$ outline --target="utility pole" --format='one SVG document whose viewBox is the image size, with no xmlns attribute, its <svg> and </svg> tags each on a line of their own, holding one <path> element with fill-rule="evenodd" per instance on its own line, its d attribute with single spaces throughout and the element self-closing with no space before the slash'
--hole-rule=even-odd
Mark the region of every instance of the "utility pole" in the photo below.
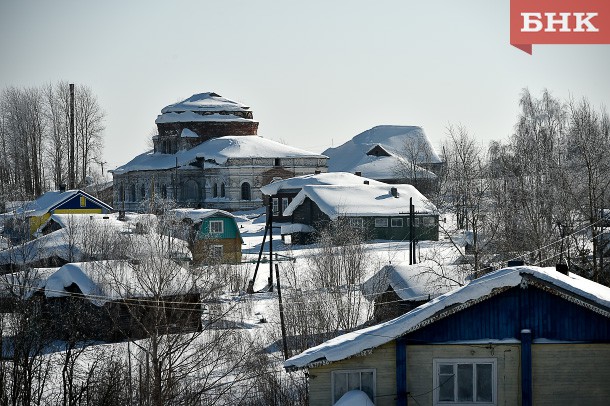
<svg viewBox="0 0 610 406">
<path fill-rule="evenodd" d="M 75 112 L 74 89 L 74 83 L 69 84 L 70 98 L 70 134 L 68 167 L 69 173 L 69 177 L 68 186 L 71 190 L 75 188 Z"/>
<path fill-rule="evenodd" d="M 272 205 L 273 200 L 270 196 L 267 213 L 268 213 L 269 235 L 269 267 L 270 273 L 268 282 L 269 288 L 269 292 L 273 292 L 273 249 L 272 245 L 273 235 L 273 225 L 272 218 L 273 214 Z"/>
<path fill-rule="evenodd" d="M 412 197 L 410 197 L 409 210 L 409 227 L 410 249 L 410 255 L 409 264 L 411 265 L 416 263 L 415 245 L 414 226 L 414 221 L 415 217 L 414 212 L 414 206 L 412 203 Z"/>
<path fill-rule="evenodd" d="M 283 344 L 284 358 L 286 360 L 289 358 L 287 342 L 287 338 L 286 331 L 284 316 L 284 311 L 281 293 L 279 270 L 277 263 L 276 262 L 275 267 L 277 286 L 279 304 L 280 316 L 281 328 Z"/>
</svg>

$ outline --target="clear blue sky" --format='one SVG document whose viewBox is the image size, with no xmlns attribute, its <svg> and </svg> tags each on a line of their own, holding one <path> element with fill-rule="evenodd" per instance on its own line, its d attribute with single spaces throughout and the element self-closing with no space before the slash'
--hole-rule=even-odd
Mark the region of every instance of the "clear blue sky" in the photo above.
<svg viewBox="0 0 610 406">
<path fill-rule="evenodd" d="M 436 146 L 443 140 L 447 124 L 463 124 L 484 144 L 493 139 L 502 140 L 511 134 L 518 109 L 518 96 L 525 86 L 538 95 L 544 87 L 560 98 L 587 96 L 594 105 L 608 104 L 610 97 L 610 45 L 534 45 L 533 57 L 509 45 L 509 0 L 287 1 L 64 1 L 1 0 L 0 5 L 0 86 L 31 86 L 64 80 L 90 86 L 106 113 L 105 156 L 110 168 L 122 164 L 144 150 L 160 108 L 198 92 L 212 91 L 250 105 L 259 124 L 259 135 L 316 152 L 341 144 L 365 129 L 382 124 L 421 125 Z"/>
</svg>

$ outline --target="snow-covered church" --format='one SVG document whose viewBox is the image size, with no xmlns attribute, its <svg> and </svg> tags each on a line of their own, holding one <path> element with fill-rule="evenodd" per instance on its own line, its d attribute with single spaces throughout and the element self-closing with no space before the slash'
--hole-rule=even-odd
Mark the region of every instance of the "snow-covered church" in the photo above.
<svg viewBox="0 0 610 406">
<path fill-rule="evenodd" d="M 187 99 L 163 108 L 156 120 L 158 135 L 153 136 L 154 149 L 138 156 L 112 171 L 114 190 L 114 206 L 116 210 L 133 211 L 146 210 L 159 199 L 172 200 L 178 207 L 214 208 L 232 211 L 253 209 L 263 205 L 260 187 L 274 180 L 316 173 L 327 172 L 327 156 L 295 148 L 257 136 L 258 125 L 249 106 L 230 100 L 212 92 L 193 95 Z"/>
</svg>

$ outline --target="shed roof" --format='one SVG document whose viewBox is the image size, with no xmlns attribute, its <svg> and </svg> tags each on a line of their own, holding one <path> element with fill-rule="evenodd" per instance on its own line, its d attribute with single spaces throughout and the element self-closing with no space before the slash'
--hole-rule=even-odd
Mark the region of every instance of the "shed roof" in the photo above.
<svg viewBox="0 0 610 406">
<path fill-rule="evenodd" d="M 419 301 L 438 296 L 463 285 L 466 281 L 464 273 L 460 271 L 459 266 L 449 265 L 440 270 L 437 262 L 429 260 L 412 265 L 401 263 L 385 265 L 362 285 L 362 291 L 367 299 L 372 300 L 385 291 L 390 286 L 400 299 L 407 301 Z M 442 273 L 442 277 L 438 276 Z"/>
<path fill-rule="evenodd" d="M 436 318 L 459 305 L 467 307 L 475 304 L 490 297 L 506 288 L 519 286 L 525 279 L 532 278 L 546 283 L 558 291 L 564 291 L 575 297 L 590 301 L 610 315 L 610 288 L 573 274 L 565 275 L 551 268 L 524 266 L 507 268 L 490 273 L 462 287 L 445 294 L 395 319 L 370 327 L 344 334 L 303 352 L 285 361 L 284 366 L 288 369 L 303 368 L 319 362 L 323 363 L 341 360 L 382 345 L 410 332 L 417 330 L 430 323 Z"/>
</svg>

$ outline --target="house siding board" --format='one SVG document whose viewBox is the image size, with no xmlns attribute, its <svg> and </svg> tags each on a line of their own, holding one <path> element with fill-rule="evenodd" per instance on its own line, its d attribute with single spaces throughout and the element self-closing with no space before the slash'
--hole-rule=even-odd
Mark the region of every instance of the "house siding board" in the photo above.
<svg viewBox="0 0 610 406">
<path fill-rule="evenodd" d="M 79 194 L 75 194 L 73 197 L 55 207 L 51 208 L 53 212 L 57 212 L 58 209 L 66 210 L 75 209 L 96 209 L 100 213 L 107 213 L 109 212 L 108 208 L 94 201 L 87 196 Z M 85 201 L 86 205 L 84 207 L 80 205 L 80 200 L 81 196 L 85 197 Z"/>
<path fill-rule="evenodd" d="M 366 218 L 366 226 L 373 239 L 398 240 L 411 240 L 409 224 L 409 216 L 372 216 Z M 431 227 L 418 226 L 414 228 L 414 236 L 416 240 L 432 240 L 437 241 L 439 237 L 438 228 L 438 216 L 433 216 L 435 226 Z M 386 218 L 388 222 L 388 227 L 375 227 L 375 218 Z M 391 227 L 391 218 L 402 218 L 403 222 L 403 227 Z M 418 216 L 419 220 L 424 217 Z"/>
<path fill-rule="evenodd" d="M 532 344 L 533 392 L 533 404 L 538 406 L 563 404 L 568 405 L 610 405 L 610 346 L 603 344 Z"/>
<path fill-rule="evenodd" d="M 519 338 L 521 329 L 531 329 L 534 341 L 537 338 L 572 341 L 607 341 L 610 334 L 610 319 L 562 298 L 532 286 L 525 289 L 518 287 L 509 289 L 481 303 L 476 304 L 407 335 L 408 339 L 429 342 L 443 342 L 461 340 Z M 550 314 L 559 314 L 563 317 L 549 317 Z"/>
<path fill-rule="evenodd" d="M 497 369 L 497 405 L 520 405 L 520 348 L 519 344 L 503 345 L 407 345 L 407 372 L 408 404 L 433 405 L 433 359 L 438 358 L 495 358 Z"/>
<path fill-rule="evenodd" d="M 375 390 L 376 398 L 373 403 L 377 406 L 396 406 L 396 353 L 394 341 L 373 349 L 371 354 L 363 357 L 354 357 L 318 367 L 310 368 L 308 381 L 309 389 L 309 404 L 319 406 L 332 405 L 331 372 L 337 370 L 362 369 L 367 369 L 372 368 L 376 370 L 376 388 Z"/>
<path fill-rule="evenodd" d="M 226 239 L 239 238 L 240 236 L 234 219 L 223 217 L 211 217 L 203 220 L 201 226 L 199 235 L 199 239 L 205 239 L 209 238 L 209 227 L 210 221 L 223 221 L 223 233 L 217 234 L 213 234 L 212 237 L 214 239 Z"/>
</svg>

